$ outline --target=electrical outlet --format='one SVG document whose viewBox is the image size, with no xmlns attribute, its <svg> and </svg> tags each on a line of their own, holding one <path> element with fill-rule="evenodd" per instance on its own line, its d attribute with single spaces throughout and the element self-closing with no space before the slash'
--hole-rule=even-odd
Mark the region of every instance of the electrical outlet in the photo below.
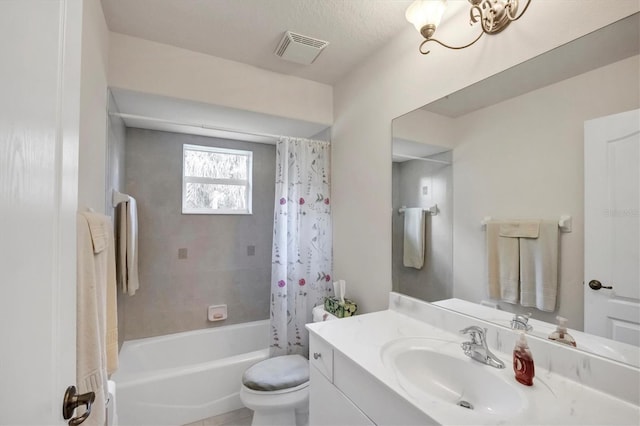
<svg viewBox="0 0 640 426">
<path fill-rule="evenodd" d="M 254 256 L 255 254 L 255 247 L 254 245 L 251 245 L 247 246 L 247 255 L 250 256 Z"/>
<path fill-rule="evenodd" d="M 429 187 L 426 185 L 422 187 L 422 195 L 428 195 L 429 191 Z"/>
<path fill-rule="evenodd" d="M 178 251 L 178 259 L 187 259 L 188 256 L 188 252 L 187 248 L 179 248 Z"/>
</svg>

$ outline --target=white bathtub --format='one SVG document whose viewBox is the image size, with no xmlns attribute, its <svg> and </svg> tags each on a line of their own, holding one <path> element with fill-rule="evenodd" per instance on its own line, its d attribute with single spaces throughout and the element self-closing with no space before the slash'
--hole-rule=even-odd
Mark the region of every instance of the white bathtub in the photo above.
<svg viewBox="0 0 640 426">
<path fill-rule="evenodd" d="M 251 365 L 268 357 L 269 320 L 233 325 L 124 342 L 120 354 L 119 370 L 112 377 L 117 385 L 117 410 L 120 425 L 181 425 L 227 412 L 242 407 L 239 395 L 242 374 Z"/>
</svg>

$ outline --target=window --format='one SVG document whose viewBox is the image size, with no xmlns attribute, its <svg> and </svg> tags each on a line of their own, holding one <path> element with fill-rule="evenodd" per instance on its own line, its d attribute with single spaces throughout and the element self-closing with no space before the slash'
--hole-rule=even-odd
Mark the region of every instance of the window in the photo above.
<svg viewBox="0 0 640 426">
<path fill-rule="evenodd" d="M 186 144 L 183 147 L 183 171 L 182 214 L 251 214 L 252 210 L 251 205 L 252 196 L 251 192 L 252 176 L 252 152 Z"/>
</svg>

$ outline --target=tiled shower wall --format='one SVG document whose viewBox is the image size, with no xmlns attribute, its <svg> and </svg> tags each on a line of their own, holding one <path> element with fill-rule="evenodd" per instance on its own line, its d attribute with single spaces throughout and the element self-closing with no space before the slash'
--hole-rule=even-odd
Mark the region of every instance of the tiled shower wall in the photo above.
<svg viewBox="0 0 640 426">
<path fill-rule="evenodd" d="M 139 226 L 139 268 L 140 288 L 134 296 L 118 295 L 122 300 L 124 323 L 120 328 L 126 340 L 264 319 L 269 317 L 269 305 L 275 169 L 275 146 L 164 132 L 129 128 L 126 134 L 126 192 L 137 199 Z M 204 145 L 253 151 L 253 215 L 185 215 L 181 213 L 182 167 L 182 144 Z M 207 307 L 215 304 L 228 304 L 228 319 L 220 322 L 208 322 Z M 178 249 L 187 249 L 187 259 L 178 259 Z M 252 245 L 256 253 L 250 255 Z"/>
</svg>

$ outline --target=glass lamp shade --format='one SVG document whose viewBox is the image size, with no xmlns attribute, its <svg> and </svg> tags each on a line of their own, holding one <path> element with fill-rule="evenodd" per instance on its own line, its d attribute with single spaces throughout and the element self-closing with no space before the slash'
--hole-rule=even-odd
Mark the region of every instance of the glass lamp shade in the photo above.
<svg viewBox="0 0 640 426">
<path fill-rule="evenodd" d="M 445 10 L 447 0 L 416 0 L 410 5 L 406 11 L 405 16 L 408 21 L 413 25 L 419 33 L 423 27 L 429 24 L 436 28 L 440 22 Z"/>
</svg>

